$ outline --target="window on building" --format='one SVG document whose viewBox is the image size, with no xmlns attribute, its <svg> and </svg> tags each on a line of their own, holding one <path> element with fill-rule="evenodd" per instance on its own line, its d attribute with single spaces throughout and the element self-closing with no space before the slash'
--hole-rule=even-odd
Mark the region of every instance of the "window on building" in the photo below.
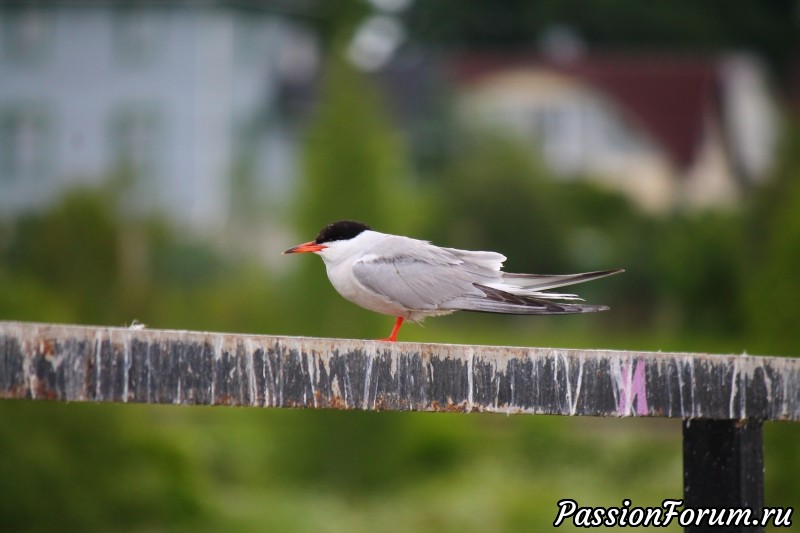
<svg viewBox="0 0 800 533">
<path fill-rule="evenodd" d="M 275 22 L 265 22 L 264 16 L 254 16 L 248 13 L 239 15 L 235 20 L 235 53 L 237 62 L 244 66 L 263 65 L 271 61 L 275 46 L 274 41 L 278 28 Z"/>
<path fill-rule="evenodd" d="M 551 168 L 561 174 L 567 175 L 581 172 L 584 162 L 585 142 L 584 121 L 579 105 L 569 105 L 564 102 L 557 105 L 539 107 L 532 114 L 532 129 L 539 143 L 543 156 Z"/>
<path fill-rule="evenodd" d="M 34 64 L 43 61 L 51 47 L 53 31 L 53 20 L 51 14 L 47 9 L 31 7 L 6 9 L 2 13 L 2 48 L 4 58 L 10 62 L 20 64 Z"/>
<path fill-rule="evenodd" d="M 159 9 L 148 9 L 132 6 L 119 8 L 114 11 L 113 34 L 113 47 L 115 58 L 122 64 L 132 66 L 139 66 L 149 64 L 158 58 L 162 40 L 166 11 Z"/>
<path fill-rule="evenodd" d="M 34 105 L 19 105 L 0 111 L 0 181 L 11 183 L 39 181 L 45 178 L 51 168 L 50 162 L 53 150 L 52 141 L 52 120 L 44 106 Z"/>
<path fill-rule="evenodd" d="M 594 99 L 586 102 L 584 110 L 587 124 L 588 145 L 592 156 L 607 157 L 628 157 L 646 150 L 647 141 L 641 132 L 634 128 L 628 118 L 622 111 L 599 99 Z"/>
<path fill-rule="evenodd" d="M 111 149 L 114 167 L 139 183 L 152 182 L 159 171 L 159 166 L 162 143 L 160 116 L 155 106 L 146 104 L 125 104 L 115 111 L 110 119 L 109 136 L 112 144 Z"/>
</svg>

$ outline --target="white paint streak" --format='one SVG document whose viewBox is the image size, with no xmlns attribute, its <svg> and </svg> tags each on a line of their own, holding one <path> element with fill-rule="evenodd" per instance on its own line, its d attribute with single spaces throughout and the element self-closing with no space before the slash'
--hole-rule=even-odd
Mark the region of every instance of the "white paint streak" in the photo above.
<svg viewBox="0 0 800 533">
<path fill-rule="evenodd" d="M 689 387 L 691 400 L 690 412 L 692 417 L 701 417 L 701 408 L 697 404 L 695 400 L 695 387 L 694 364 L 694 359 L 687 355 L 684 360 L 687 365 L 689 369 L 690 377 L 690 383 Z"/>
<path fill-rule="evenodd" d="M 579 400 L 582 387 L 582 380 L 584 368 L 584 363 L 583 359 L 579 359 L 579 365 L 578 374 L 574 398 L 570 406 L 570 415 L 576 415 L 577 411 L 577 405 Z"/>
<path fill-rule="evenodd" d="M 788 418 L 790 413 L 789 408 L 789 392 L 788 385 L 791 380 L 797 380 L 798 376 L 796 372 L 792 372 L 788 375 L 784 375 L 782 381 L 783 388 L 781 409 L 780 411 L 781 417 Z"/>
<path fill-rule="evenodd" d="M 729 419 L 735 419 L 735 399 L 739 390 L 739 375 L 740 371 L 738 359 L 733 359 L 733 370 L 731 374 L 731 383 L 730 387 L 731 389 L 729 401 Z M 740 395 L 740 409 L 743 408 Z"/>
<path fill-rule="evenodd" d="M 283 383 L 282 374 L 282 367 L 280 372 L 271 366 L 271 369 L 273 377 L 273 387 L 277 389 L 277 403 L 273 404 L 276 406 L 284 406 L 283 390 L 282 381 Z M 283 361 L 285 352 L 283 343 L 279 343 L 278 356 L 279 360 Z M 300 348 L 302 349 L 302 344 L 300 344 Z M 273 401 L 275 400 L 273 392 Z"/>
<path fill-rule="evenodd" d="M 214 360 L 215 362 L 221 360 L 224 348 L 225 338 L 222 336 L 218 336 L 213 338 L 211 343 L 213 347 Z"/>
<path fill-rule="evenodd" d="M 468 412 L 471 412 L 473 407 L 473 398 L 474 380 L 473 371 L 475 352 L 474 354 L 474 349 L 468 347 L 465 351 L 465 357 L 467 361 L 467 377 L 468 381 L 467 408 Z"/>
<path fill-rule="evenodd" d="M 611 378 L 614 384 L 612 388 L 614 399 L 614 405 L 619 407 L 620 403 L 620 392 L 622 384 L 621 365 L 619 359 L 609 359 L 609 369 L 611 373 Z M 618 409 L 617 416 L 622 416 Z"/>
<path fill-rule="evenodd" d="M 216 389 L 217 375 L 215 367 L 212 371 L 211 379 L 210 394 L 210 399 L 211 405 L 216 405 Z M 218 347 L 213 345 L 213 349 L 212 366 L 217 361 L 217 357 Z M 180 379 L 179 382 L 180 385 Z"/>
<path fill-rule="evenodd" d="M 311 389 L 312 397 L 312 401 L 315 408 L 318 407 L 316 384 L 318 377 L 318 359 L 317 354 L 310 354 L 309 373 L 309 380 Z"/>
<path fill-rule="evenodd" d="M 364 390 L 364 395 L 362 403 L 362 408 L 365 410 L 369 409 L 370 405 L 369 401 L 371 390 L 370 390 L 373 361 L 374 356 L 371 354 L 367 354 L 367 366 L 365 374 L 365 378 L 363 390 Z"/>
<path fill-rule="evenodd" d="M 495 398 L 494 405 L 495 409 L 499 409 L 499 396 L 500 380 L 498 376 L 498 369 L 496 359 L 492 365 L 493 372 L 492 379 L 495 384 Z"/>
<path fill-rule="evenodd" d="M 572 411 L 573 402 L 572 387 L 570 379 L 570 374 L 569 363 L 567 357 L 564 353 L 558 352 L 558 355 L 556 359 L 556 368 L 558 368 L 558 361 L 560 360 L 564 368 L 564 382 L 566 386 L 566 400 L 572 414 L 575 414 Z"/>
<path fill-rule="evenodd" d="M 682 374 L 682 365 L 680 365 L 678 360 L 673 360 L 674 366 L 675 367 L 677 376 L 679 389 L 678 390 L 679 394 L 680 412 L 680 416 L 685 416 L 685 410 L 683 398 L 683 392 L 684 388 Z M 670 411 L 670 415 L 672 414 Z"/>
<path fill-rule="evenodd" d="M 129 383 L 129 372 L 131 365 L 131 356 L 130 349 L 131 339 L 125 339 L 123 343 L 123 368 L 122 401 L 128 403 Z"/>
<path fill-rule="evenodd" d="M 344 389 L 342 396 L 341 396 L 344 403 L 345 408 L 349 408 L 348 396 L 352 395 L 352 386 L 350 382 L 349 370 L 347 362 L 347 358 L 344 358 L 344 374 L 342 378 Z"/>
<path fill-rule="evenodd" d="M 95 369 L 95 399 L 101 399 L 101 378 L 102 374 L 101 361 L 101 353 L 103 338 L 103 334 L 102 330 L 97 330 L 95 336 L 95 349 L 94 353 L 95 363 L 94 367 Z"/>
<path fill-rule="evenodd" d="M 154 398 L 152 388 L 152 382 L 153 370 L 151 349 L 154 343 L 146 343 L 147 345 L 145 361 L 146 375 L 146 392 L 147 390 L 146 399 L 147 402 L 152 402 Z"/>
<path fill-rule="evenodd" d="M 255 367 L 254 360 L 256 348 L 251 337 L 245 337 L 243 344 L 243 348 L 245 352 L 245 368 L 247 376 L 247 385 L 248 389 L 249 405 L 253 406 L 257 405 L 257 395 L 256 388 Z"/>
<path fill-rule="evenodd" d="M 773 385 L 772 380 L 766 368 L 762 368 L 762 373 L 766 390 L 767 397 L 766 399 L 768 405 L 772 405 L 774 401 L 773 392 Z"/>
</svg>

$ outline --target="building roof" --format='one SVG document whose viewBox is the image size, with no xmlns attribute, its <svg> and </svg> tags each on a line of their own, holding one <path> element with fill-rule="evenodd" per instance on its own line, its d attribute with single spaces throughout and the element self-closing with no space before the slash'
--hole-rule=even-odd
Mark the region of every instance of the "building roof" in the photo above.
<svg viewBox="0 0 800 533">
<path fill-rule="evenodd" d="M 664 55 L 587 55 L 569 60 L 557 60 L 535 53 L 517 53 L 479 52 L 457 55 L 451 62 L 451 73 L 458 84 L 470 84 L 503 71 L 529 68 L 546 69 L 572 77 L 599 90 L 611 99 L 663 147 L 673 162 L 681 168 L 685 168 L 691 164 L 698 151 L 706 117 L 711 113 L 718 113 L 720 79 L 717 60 L 709 57 Z"/>
</svg>

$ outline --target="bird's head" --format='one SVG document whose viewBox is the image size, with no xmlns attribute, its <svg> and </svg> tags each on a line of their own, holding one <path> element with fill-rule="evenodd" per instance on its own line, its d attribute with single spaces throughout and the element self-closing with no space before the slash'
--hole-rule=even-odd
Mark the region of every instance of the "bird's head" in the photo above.
<svg viewBox="0 0 800 533">
<path fill-rule="evenodd" d="M 370 230 L 370 227 L 360 222 L 348 220 L 343 220 L 329 224 L 322 229 L 313 241 L 297 245 L 283 252 L 283 254 L 304 253 L 315 253 L 319 254 L 325 250 L 344 241 L 349 241 L 365 231 Z"/>
</svg>

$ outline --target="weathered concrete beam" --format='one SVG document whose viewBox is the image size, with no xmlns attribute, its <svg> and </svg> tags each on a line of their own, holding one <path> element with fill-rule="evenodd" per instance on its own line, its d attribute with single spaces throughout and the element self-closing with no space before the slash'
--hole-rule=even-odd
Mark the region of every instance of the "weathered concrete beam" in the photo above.
<svg viewBox="0 0 800 533">
<path fill-rule="evenodd" d="M 684 418 L 784 420 L 800 421 L 800 359 L 748 356 L 429 344 L 293 337 L 222 334 L 218 333 L 0 322 L 0 398 L 16 398 L 82 401 L 165 403 L 388 410 L 464 411 L 603 416 L 649 416 Z"/>
</svg>

